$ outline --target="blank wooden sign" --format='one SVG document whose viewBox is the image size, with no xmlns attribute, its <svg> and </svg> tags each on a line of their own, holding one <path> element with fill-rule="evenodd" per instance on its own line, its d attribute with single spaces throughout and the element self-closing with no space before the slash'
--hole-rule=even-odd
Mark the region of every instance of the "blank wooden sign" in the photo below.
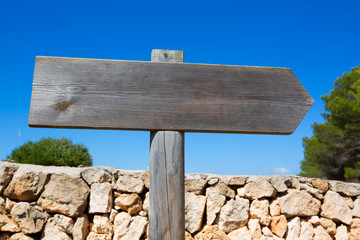
<svg viewBox="0 0 360 240">
<path fill-rule="evenodd" d="M 289 134 L 294 131 L 312 104 L 313 100 L 290 69 L 282 68 L 254 67 L 176 63 L 165 63 L 107 60 L 46 57 L 37 57 L 36 61 L 29 118 L 29 126 L 35 127 L 106 129 L 145 130 L 172 130 L 188 132 L 211 132 Z"/>
</svg>

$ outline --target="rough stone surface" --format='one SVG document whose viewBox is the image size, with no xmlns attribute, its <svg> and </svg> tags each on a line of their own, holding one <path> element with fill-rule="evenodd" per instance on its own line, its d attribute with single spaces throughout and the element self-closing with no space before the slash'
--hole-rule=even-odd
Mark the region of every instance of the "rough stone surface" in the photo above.
<svg viewBox="0 0 360 240">
<path fill-rule="evenodd" d="M 23 233 L 17 233 L 13 235 L 8 239 L 11 240 L 35 240 L 35 239 L 31 237 L 26 235 Z"/>
<path fill-rule="evenodd" d="M 192 236 L 189 232 L 185 231 L 185 240 L 194 240 L 194 238 Z"/>
<path fill-rule="evenodd" d="M 200 178 L 197 178 L 185 177 L 185 192 L 190 192 L 194 193 L 198 195 L 203 194 L 205 186 L 207 182 L 204 180 Z"/>
<path fill-rule="evenodd" d="M 262 236 L 261 227 L 258 219 L 250 219 L 248 223 L 248 225 L 249 231 L 251 235 L 253 240 L 259 240 L 261 237 Z"/>
<path fill-rule="evenodd" d="M 142 201 L 138 194 L 134 193 L 132 194 L 122 194 L 118 197 L 115 199 L 114 206 L 116 210 L 122 210 L 126 211 L 131 214 L 136 214 L 142 210 Z"/>
<path fill-rule="evenodd" d="M 279 200 L 273 200 L 270 205 L 269 207 L 270 211 L 270 215 L 273 216 L 279 216 L 281 214 L 281 210 L 280 205 L 278 201 Z"/>
<path fill-rule="evenodd" d="M 206 191 L 206 195 L 207 199 L 206 204 L 206 219 L 207 225 L 212 225 L 217 217 L 221 209 L 224 205 L 226 200 L 226 197 L 223 195 L 221 195 L 217 188 L 208 188 Z"/>
<path fill-rule="evenodd" d="M 344 195 L 352 197 L 360 195 L 360 184 L 356 183 L 348 183 L 337 181 L 329 181 L 329 185 L 330 189 L 331 190 L 335 192 L 344 194 Z"/>
<path fill-rule="evenodd" d="M 17 202 L 13 201 L 8 198 L 6 198 L 5 205 L 5 209 L 9 212 L 10 212 Z"/>
<path fill-rule="evenodd" d="M 245 185 L 247 178 L 248 177 L 236 176 L 230 176 L 228 183 L 228 185 L 233 186 L 241 186 Z"/>
<path fill-rule="evenodd" d="M 260 223 L 263 225 L 268 226 L 270 223 L 269 207 L 269 203 L 268 200 L 264 199 L 265 200 L 253 200 L 250 206 L 250 217 L 252 218 L 259 219 Z"/>
<path fill-rule="evenodd" d="M 108 234 L 111 238 L 114 232 L 113 227 L 108 217 L 106 216 L 95 215 L 93 221 L 93 223 L 90 231 L 99 234 Z"/>
<path fill-rule="evenodd" d="M 323 218 L 320 218 L 320 222 L 321 226 L 325 229 L 327 233 L 331 235 L 335 235 L 336 231 L 336 225 L 332 220 L 325 218 L 321 217 Z"/>
<path fill-rule="evenodd" d="M 287 220 L 285 216 L 283 215 L 279 215 L 281 216 L 275 216 L 271 217 L 271 221 L 270 228 L 273 233 L 277 235 L 277 236 L 282 238 L 285 234 L 287 230 Z"/>
<path fill-rule="evenodd" d="M 63 214 L 71 217 L 75 217 L 81 215 L 84 211 L 87 205 L 87 200 L 89 193 L 89 188 L 86 183 L 82 180 L 78 178 L 73 178 L 64 174 L 59 175 L 52 175 L 49 182 L 45 187 L 45 189 L 38 200 L 38 204 L 42 206 L 46 211 L 51 212 Z"/>
<path fill-rule="evenodd" d="M 6 215 L 0 215 L 0 231 L 3 232 L 14 232 L 12 233 L 20 232 L 20 229 L 18 225 L 10 218 Z"/>
<path fill-rule="evenodd" d="M 218 226 L 214 225 L 206 225 L 199 233 L 195 235 L 195 240 L 231 240 L 224 232 L 220 230 Z"/>
<path fill-rule="evenodd" d="M 325 195 L 323 204 L 321 207 L 322 213 L 321 211 L 321 216 L 331 219 L 335 221 L 340 221 L 346 224 L 350 224 L 352 220 L 352 212 L 346 203 L 341 196 L 337 193 L 329 190 Z"/>
<path fill-rule="evenodd" d="M 264 178 L 261 178 L 257 180 L 256 181 L 247 183 L 245 186 L 245 196 L 251 199 L 259 199 L 265 197 L 272 197 L 276 194 L 276 190 L 275 189 L 268 180 Z"/>
<path fill-rule="evenodd" d="M 0 166 L 0 193 L 4 192 L 3 191 L 7 186 L 10 182 L 13 176 L 13 175 L 18 168 L 19 167 L 15 164 L 6 163 L 2 162 Z"/>
<path fill-rule="evenodd" d="M 222 208 L 220 212 L 219 222 L 219 226 L 221 230 L 227 233 L 237 229 L 246 225 L 248 221 L 249 213 L 249 201 L 250 200 L 238 197 L 236 199 L 232 199 L 225 204 Z"/>
<path fill-rule="evenodd" d="M 91 185 L 95 183 L 103 183 L 107 182 L 108 183 L 112 183 L 113 179 L 113 177 L 108 171 L 101 167 L 91 167 L 93 168 L 88 168 L 82 171 L 81 173 L 81 177 L 86 181 L 88 185 Z"/>
<path fill-rule="evenodd" d="M 329 186 L 328 185 L 328 181 L 319 179 L 318 178 L 314 180 L 311 181 L 313 182 L 311 182 L 313 186 L 322 192 L 324 192 L 328 191 Z"/>
<path fill-rule="evenodd" d="M 229 233 L 228 236 L 231 240 L 252 240 L 251 234 L 250 233 L 247 227 L 246 226 L 238 229 Z"/>
<path fill-rule="evenodd" d="M 314 236 L 313 240 L 332 240 L 332 238 L 321 225 L 317 225 L 314 229 Z"/>
<path fill-rule="evenodd" d="M 47 222 L 45 226 L 44 230 L 42 233 L 41 240 L 55 240 L 53 239 L 60 240 L 72 240 L 65 232 L 61 231 L 60 227 L 57 224 L 55 219 L 54 218 L 50 218 Z"/>
<path fill-rule="evenodd" d="M 12 180 L 8 186 L 4 191 L 5 196 L 11 199 L 15 199 L 21 201 L 36 201 L 40 193 L 41 193 L 48 178 L 48 174 L 45 174 L 41 172 L 25 172 L 16 178 L 12 179 Z"/>
<path fill-rule="evenodd" d="M 262 228 L 262 232 L 264 236 L 269 237 L 273 237 L 274 235 L 269 228 L 265 226 L 265 227 Z"/>
<path fill-rule="evenodd" d="M 297 240 L 300 234 L 300 218 L 298 217 L 296 217 L 294 218 L 288 222 L 288 229 L 286 237 L 286 240 Z"/>
<path fill-rule="evenodd" d="M 354 208 L 354 202 L 351 197 L 343 197 L 343 199 L 349 207 L 349 208 L 353 209 L 351 208 Z"/>
<path fill-rule="evenodd" d="M 149 204 L 150 198 L 149 193 L 148 191 L 145 195 L 145 200 L 143 202 L 143 210 L 148 213 L 149 211 Z"/>
<path fill-rule="evenodd" d="M 19 202 L 12 208 L 11 213 L 11 217 L 13 218 L 20 228 L 23 233 L 28 234 L 32 234 L 40 232 L 47 221 L 48 215 L 37 208 L 33 206 L 30 205 L 30 203 L 24 202 Z"/>
<path fill-rule="evenodd" d="M 185 196 L 185 228 L 188 232 L 193 233 L 200 230 L 205 209 L 206 200 L 206 196 L 198 196 L 193 193 L 186 193 Z"/>
<path fill-rule="evenodd" d="M 110 235 L 106 234 L 99 234 L 94 232 L 90 232 L 90 233 L 86 239 L 87 240 L 112 240 L 112 237 Z"/>
<path fill-rule="evenodd" d="M 276 190 L 278 192 L 283 192 L 287 191 L 288 188 L 291 187 L 291 178 L 288 176 L 278 175 L 280 176 L 271 176 L 269 179 L 269 181 L 273 186 Z"/>
<path fill-rule="evenodd" d="M 73 230 L 73 240 L 85 240 L 89 233 L 89 225 L 90 225 L 88 217 L 86 214 L 83 214 L 76 219 Z"/>
<path fill-rule="evenodd" d="M 335 238 L 335 240 L 349 240 L 349 238 L 347 232 L 347 227 L 343 225 L 342 225 L 338 227 L 336 231 Z"/>
<path fill-rule="evenodd" d="M 360 217 L 360 199 L 356 199 L 354 202 L 353 206 L 354 204 L 354 206 L 352 210 L 352 215 L 355 217 Z"/>
<path fill-rule="evenodd" d="M 313 216 L 309 218 L 308 221 L 313 224 L 316 225 L 320 224 L 320 218 L 317 216 Z"/>
<path fill-rule="evenodd" d="M 136 177 L 129 173 L 124 174 L 120 176 L 119 177 L 114 187 L 114 189 L 115 189 L 122 192 L 133 193 L 141 193 L 144 189 L 144 182 L 140 179 Z"/>
<path fill-rule="evenodd" d="M 64 215 L 59 214 L 55 214 L 54 217 L 55 220 L 57 224 L 60 228 L 60 230 L 67 233 L 68 234 L 73 234 L 74 227 L 74 223 L 73 219 Z"/>
<path fill-rule="evenodd" d="M 354 218 L 350 226 L 351 230 L 350 228 L 350 233 L 349 238 L 352 240 L 356 240 L 360 239 L 360 219 L 358 218 Z"/>
<path fill-rule="evenodd" d="M 209 189 L 213 189 L 213 190 L 218 192 L 220 194 L 230 198 L 235 198 L 235 191 L 228 187 L 225 183 L 221 182 L 220 182 L 215 185 L 208 188 Z"/>
<path fill-rule="evenodd" d="M 299 240 L 309 240 L 313 239 L 314 231 L 313 225 L 309 222 L 303 221 L 301 223 L 301 228 L 300 233 Z"/>
<path fill-rule="evenodd" d="M 297 216 L 311 216 L 316 215 L 319 213 L 321 204 L 320 201 L 314 198 L 309 194 L 303 191 L 296 190 L 292 189 L 289 189 L 288 193 L 284 196 L 278 198 L 278 199 L 280 206 L 282 215 L 283 213 L 286 217 Z"/>
<path fill-rule="evenodd" d="M 89 207 L 89 213 L 93 214 L 96 213 L 110 213 L 112 206 L 113 199 L 112 194 L 112 186 L 109 182 L 106 182 L 102 183 L 94 183 L 91 185 L 91 189 Z"/>
<path fill-rule="evenodd" d="M 140 238 L 144 233 L 146 229 L 147 223 L 148 223 L 146 218 L 138 216 L 131 218 L 131 215 L 125 212 L 120 212 L 116 217 L 114 223 L 114 240 L 139 240 Z"/>
<path fill-rule="evenodd" d="M 323 198 L 323 196 L 319 190 L 315 188 L 308 186 L 308 184 L 302 184 L 301 182 L 300 186 L 300 190 L 304 190 L 316 198 L 320 200 L 324 199 Z"/>
</svg>

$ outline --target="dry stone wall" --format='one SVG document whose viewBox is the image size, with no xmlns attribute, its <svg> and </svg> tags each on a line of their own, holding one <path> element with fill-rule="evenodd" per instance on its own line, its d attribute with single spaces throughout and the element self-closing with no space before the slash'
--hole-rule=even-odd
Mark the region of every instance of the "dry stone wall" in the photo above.
<svg viewBox="0 0 360 240">
<path fill-rule="evenodd" d="M 185 182 L 186 196 L 185 210 L 186 218 L 186 240 L 268 240 L 275 239 L 298 240 L 325 240 L 329 239 L 344 240 L 360 239 L 360 184 L 305 178 L 293 176 L 224 176 L 208 174 L 187 174 Z M 0 239 L 23 240 L 41 239 L 46 240 L 132 240 L 147 239 L 149 202 L 149 175 L 147 171 L 129 171 L 104 167 L 78 168 L 48 167 L 0 162 Z"/>
</svg>

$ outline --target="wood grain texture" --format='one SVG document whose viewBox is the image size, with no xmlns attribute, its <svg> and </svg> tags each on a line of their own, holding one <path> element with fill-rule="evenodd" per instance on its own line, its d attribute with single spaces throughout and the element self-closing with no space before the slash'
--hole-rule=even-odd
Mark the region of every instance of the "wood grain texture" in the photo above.
<svg viewBox="0 0 360 240">
<path fill-rule="evenodd" d="M 155 240 L 161 239 L 164 240 L 185 240 L 185 211 L 184 162 L 184 133 L 172 131 L 152 131 L 150 141 L 150 164 L 149 168 L 150 176 L 150 185 L 149 218 L 149 240 Z M 180 63 L 184 61 L 183 55 L 183 51 L 165 50 L 160 50 L 154 49 L 151 54 L 153 62 L 176 62 Z"/>
<path fill-rule="evenodd" d="M 184 178 L 184 133 L 173 131 L 153 131 L 151 135 L 150 162 L 150 190 L 149 213 L 149 240 L 156 240 L 161 239 L 164 240 L 183 240 L 185 237 L 185 201 Z"/>
<path fill-rule="evenodd" d="M 29 125 L 33 127 L 113 129 L 136 130 L 170 130 L 196 132 L 262 133 L 271 134 L 289 134 L 294 131 L 312 104 L 312 99 L 290 69 L 258 67 L 191 64 L 145 62 L 45 57 L 37 57 L 36 60 L 29 118 Z"/>
</svg>

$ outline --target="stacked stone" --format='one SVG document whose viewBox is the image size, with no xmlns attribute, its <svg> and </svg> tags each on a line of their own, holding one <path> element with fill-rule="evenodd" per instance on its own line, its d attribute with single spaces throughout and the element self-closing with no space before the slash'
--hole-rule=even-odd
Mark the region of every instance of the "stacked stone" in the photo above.
<svg viewBox="0 0 360 240">
<path fill-rule="evenodd" d="M 360 184 L 287 176 L 224 176 L 208 174 L 186 174 L 185 193 L 186 240 L 219 240 L 223 239 L 232 240 L 308 239 L 321 240 L 333 239 L 340 240 L 351 240 L 360 239 Z M 134 240 L 147 239 L 149 202 L 149 176 L 147 171 L 129 171 L 104 167 L 81 168 L 49 167 L 1 162 L 0 167 L 0 239 L 20 239 L 29 240 L 33 239 L 58 240 L 103 240 Z"/>
</svg>

